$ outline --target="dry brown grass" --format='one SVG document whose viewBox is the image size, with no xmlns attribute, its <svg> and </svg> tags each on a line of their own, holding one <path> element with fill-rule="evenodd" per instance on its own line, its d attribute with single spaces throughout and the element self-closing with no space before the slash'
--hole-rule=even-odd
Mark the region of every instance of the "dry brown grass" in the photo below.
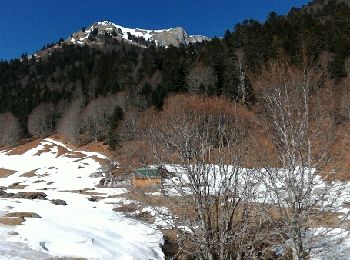
<svg viewBox="0 0 350 260">
<path fill-rule="evenodd" d="M 69 190 L 59 191 L 62 192 L 67 192 L 76 193 L 84 195 L 96 196 L 100 196 L 107 195 L 106 193 L 100 193 L 88 188 L 86 188 L 82 190 Z"/>
<path fill-rule="evenodd" d="M 339 174 L 335 177 L 341 181 L 350 181 L 350 130 L 349 132 L 350 126 L 350 122 L 348 122 L 338 127 L 336 134 L 336 138 L 335 142 L 331 148 L 331 155 L 333 159 L 332 163 L 326 168 L 330 169 L 336 169 Z"/>
<path fill-rule="evenodd" d="M 58 146 L 58 152 L 56 157 L 59 157 L 67 153 L 69 153 L 69 150 L 61 146 Z"/>
<path fill-rule="evenodd" d="M 6 178 L 10 176 L 16 172 L 16 171 L 6 169 L 2 168 L 0 168 L 0 178 Z"/>
<path fill-rule="evenodd" d="M 117 149 L 113 156 L 120 165 L 121 168 L 126 172 L 131 171 L 136 168 L 142 167 L 146 165 L 155 164 L 155 157 L 151 147 L 146 139 L 138 139 L 136 140 L 131 140 L 123 143 L 122 147 Z"/>
<path fill-rule="evenodd" d="M 30 140 L 30 141 L 25 143 L 22 145 L 16 147 L 12 149 L 8 152 L 8 155 L 21 155 L 30 150 L 38 146 L 43 140 L 43 139 L 39 138 L 41 139 Z"/>
<path fill-rule="evenodd" d="M 136 204 L 130 203 L 132 204 L 126 204 L 119 207 L 114 208 L 113 211 L 118 212 L 127 213 L 131 213 L 136 211 L 140 209 Z"/>
<path fill-rule="evenodd" d="M 38 152 L 34 155 L 38 156 L 42 155 L 41 154 L 50 152 L 50 150 L 52 147 L 52 145 L 45 144 L 42 149 L 38 150 Z"/>
<path fill-rule="evenodd" d="M 20 177 L 24 177 L 29 178 L 34 177 L 37 175 L 35 174 L 38 169 L 36 169 L 25 173 L 20 176 Z"/>
<path fill-rule="evenodd" d="M 78 159 L 82 159 L 86 157 L 86 155 L 80 152 L 76 152 L 76 151 L 74 152 L 69 152 L 69 153 L 65 155 L 65 157 L 74 159 L 74 158 Z"/>
<path fill-rule="evenodd" d="M 10 226 L 14 226 L 21 225 L 25 220 L 24 218 L 14 217 L 0 217 L 0 224 Z"/>
<path fill-rule="evenodd" d="M 86 144 L 84 144 L 79 146 L 71 144 L 65 137 L 61 135 L 56 134 L 49 137 L 52 138 L 50 139 L 56 140 L 62 143 L 67 147 L 73 150 L 80 150 L 92 152 L 96 152 L 104 155 L 108 157 L 112 157 L 112 153 L 108 150 L 108 146 L 102 142 L 93 142 Z M 67 153 L 69 153 L 68 150 Z"/>
<path fill-rule="evenodd" d="M 14 183 L 10 185 L 6 188 L 9 189 L 23 189 L 29 185 L 23 185 L 19 183 Z"/>
<path fill-rule="evenodd" d="M 96 152 L 106 156 L 107 157 L 111 158 L 112 156 L 112 152 L 108 149 L 108 145 L 105 144 L 101 142 L 92 142 L 85 145 L 79 147 L 79 149 L 86 151 L 92 152 Z"/>
<path fill-rule="evenodd" d="M 107 159 L 103 159 L 96 156 L 91 156 L 93 157 L 89 157 L 91 158 L 95 161 L 102 165 L 105 165 L 109 163 L 109 160 Z"/>
<path fill-rule="evenodd" d="M 6 216 L 0 217 L 0 224 L 10 226 L 14 226 L 21 225 L 25 220 L 25 218 L 39 218 L 41 217 L 37 214 L 32 212 L 11 212 L 4 215 Z"/>
<path fill-rule="evenodd" d="M 10 212 L 5 215 L 5 217 L 14 218 L 42 218 L 39 215 L 33 212 Z"/>
<path fill-rule="evenodd" d="M 159 196 L 147 195 L 143 193 L 145 192 L 152 191 L 148 189 L 144 189 L 138 188 L 140 189 L 135 189 L 134 191 L 130 191 L 126 193 L 119 195 L 114 196 L 114 197 L 123 198 L 130 200 L 137 201 L 143 204 L 152 205 L 150 206 L 159 207 L 168 207 L 169 205 L 169 201 L 167 200 L 171 199 L 164 196 Z M 176 198 L 171 198 L 172 201 Z"/>
</svg>

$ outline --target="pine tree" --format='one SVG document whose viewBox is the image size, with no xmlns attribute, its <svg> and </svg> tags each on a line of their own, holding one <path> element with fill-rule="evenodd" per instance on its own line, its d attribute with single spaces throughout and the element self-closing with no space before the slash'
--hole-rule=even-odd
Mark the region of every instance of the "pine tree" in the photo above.
<svg viewBox="0 0 350 260">
<path fill-rule="evenodd" d="M 124 117 L 124 113 L 122 109 L 122 108 L 117 105 L 114 108 L 113 112 L 109 118 L 108 117 L 109 128 L 107 136 L 107 143 L 109 147 L 111 150 L 115 150 L 117 146 L 120 146 L 120 142 L 121 142 L 119 135 L 116 131 L 116 130 L 120 123 L 120 121 L 122 121 Z"/>
</svg>

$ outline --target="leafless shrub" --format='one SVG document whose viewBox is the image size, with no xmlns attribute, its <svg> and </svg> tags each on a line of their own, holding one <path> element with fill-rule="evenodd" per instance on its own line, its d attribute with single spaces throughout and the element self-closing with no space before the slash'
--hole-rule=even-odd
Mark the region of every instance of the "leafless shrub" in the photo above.
<svg viewBox="0 0 350 260">
<path fill-rule="evenodd" d="M 293 259 L 304 259 L 320 251 L 316 248 L 321 245 L 324 249 L 329 241 L 324 238 L 332 233 L 328 227 L 343 227 L 348 213 L 339 214 L 345 193 L 343 184 L 336 182 L 336 169 L 330 169 L 326 167 L 331 161 L 329 150 L 334 140 L 334 122 L 331 113 L 325 113 L 330 109 L 324 109 L 325 104 L 314 98 L 321 87 L 327 82 L 323 73 L 311 68 L 299 69 L 285 62 L 278 61 L 271 64 L 255 83 L 256 90 L 260 99 L 260 104 L 263 110 L 263 118 L 269 130 L 269 135 L 273 143 L 279 159 L 278 168 L 266 158 L 265 167 L 261 174 L 260 179 L 265 189 L 264 194 L 276 213 L 274 217 L 269 212 L 265 215 L 270 221 L 276 223 L 274 232 L 287 244 L 287 248 L 291 248 L 293 255 Z M 318 226 L 325 227 L 321 232 L 311 229 Z"/>
<path fill-rule="evenodd" d="M 33 109 L 32 113 L 29 115 L 28 122 L 28 130 L 31 135 L 39 137 L 43 137 L 53 133 L 55 129 L 56 119 L 57 115 L 56 113 L 56 109 L 54 105 L 50 103 L 43 103 Z"/>
<path fill-rule="evenodd" d="M 168 224 L 178 231 L 178 240 L 181 250 L 200 259 L 232 259 L 252 256 L 257 253 L 257 242 L 262 224 L 259 220 L 253 205 L 256 190 L 249 171 L 243 168 L 242 158 L 246 155 L 246 148 L 243 142 L 247 136 L 246 131 L 246 125 L 251 123 L 249 119 L 249 113 L 237 104 L 230 103 L 220 98 L 204 98 L 196 96 L 176 96 L 169 99 L 164 106 L 164 112 L 158 116 L 158 122 L 150 128 L 150 139 L 157 156 L 161 163 L 175 164 L 174 170 L 174 176 L 163 183 L 162 190 L 173 216 L 168 218 Z"/>
<path fill-rule="evenodd" d="M 9 146 L 17 144 L 20 140 L 21 136 L 21 128 L 17 118 L 11 113 L 2 113 L 4 114 L 0 114 L 0 146 Z"/>
</svg>

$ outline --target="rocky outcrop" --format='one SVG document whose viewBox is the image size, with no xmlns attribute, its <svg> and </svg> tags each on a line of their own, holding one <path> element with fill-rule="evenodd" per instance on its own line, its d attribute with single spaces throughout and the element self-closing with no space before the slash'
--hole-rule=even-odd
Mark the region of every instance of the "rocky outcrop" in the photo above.
<svg viewBox="0 0 350 260">
<path fill-rule="evenodd" d="M 131 185 L 131 174 L 126 173 L 122 174 L 120 174 L 106 173 L 104 178 L 101 179 L 98 186 L 99 187 L 117 188 L 122 187 L 127 187 Z"/>
<path fill-rule="evenodd" d="M 94 23 L 87 29 L 81 28 L 83 29 L 75 33 L 65 42 L 70 43 L 83 45 L 86 44 L 103 44 L 104 36 L 112 37 L 118 40 L 124 41 L 143 46 L 153 42 L 157 45 L 167 47 L 171 45 L 178 46 L 181 44 L 186 44 L 200 42 L 210 39 L 208 37 L 199 35 L 188 35 L 186 31 L 181 27 L 159 30 L 149 30 L 136 28 L 136 29 L 127 28 L 107 21 Z"/>
<path fill-rule="evenodd" d="M 201 42 L 205 40 L 210 40 L 207 37 L 198 35 L 188 35 L 186 31 L 181 27 L 178 27 L 170 29 L 156 32 L 152 32 L 152 35 L 156 42 L 157 42 L 161 45 L 166 46 L 174 45 L 172 46 L 178 46 L 181 44 L 185 44 L 192 43 Z"/>
<path fill-rule="evenodd" d="M 59 199 L 54 199 L 50 201 L 52 202 L 51 203 L 55 205 L 60 205 L 64 206 L 67 205 L 66 201 Z"/>
<path fill-rule="evenodd" d="M 30 200 L 38 199 L 45 200 L 47 196 L 45 193 L 41 192 L 19 192 L 13 196 L 16 198 L 28 199 L 32 199 Z"/>
</svg>

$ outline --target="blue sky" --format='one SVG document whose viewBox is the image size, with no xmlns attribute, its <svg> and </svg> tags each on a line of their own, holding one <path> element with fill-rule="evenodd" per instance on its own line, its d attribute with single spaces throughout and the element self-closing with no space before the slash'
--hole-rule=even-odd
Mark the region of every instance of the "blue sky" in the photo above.
<svg viewBox="0 0 350 260">
<path fill-rule="evenodd" d="M 232 29 L 235 24 L 246 19 L 252 18 L 263 21 L 270 11 L 275 11 L 280 14 L 285 14 L 293 6 L 299 7 L 309 1 L 305 0 L 244 0 L 240 1 L 234 0 L 200 0 L 196 1 L 180 0 L 171 1 L 165 0 L 61 0 L 0 0 L 0 59 L 7 59 L 19 57 L 24 52 L 30 54 L 41 48 L 45 44 L 56 41 L 61 37 L 66 38 L 72 33 L 97 21 L 108 20 L 126 27 L 137 27 L 147 29 L 157 29 L 183 26 L 189 34 L 201 34 L 209 36 L 222 36 L 226 29 Z"/>
</svg>

